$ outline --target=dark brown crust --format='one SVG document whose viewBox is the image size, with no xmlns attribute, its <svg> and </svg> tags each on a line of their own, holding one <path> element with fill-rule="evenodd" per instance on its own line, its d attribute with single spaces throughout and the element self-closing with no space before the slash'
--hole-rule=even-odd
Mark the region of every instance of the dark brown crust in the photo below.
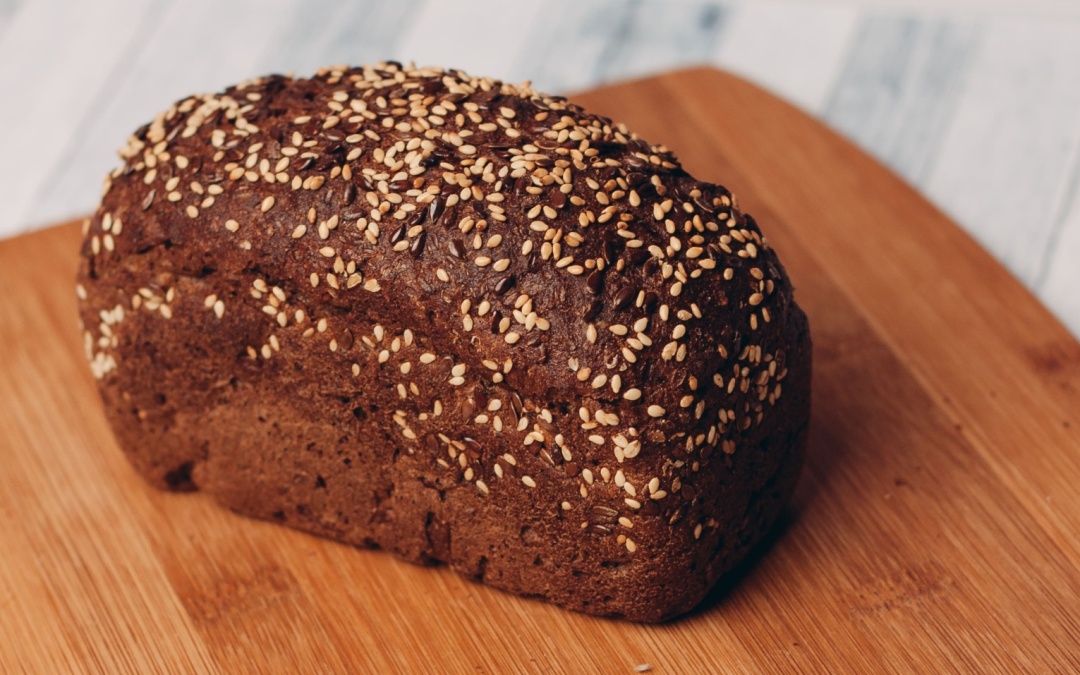
<svg viewBox="0 0 1080 675">
<path fill-rule="evenodd" d="M 413 562 L 442 562 L 487 584 L 591 613 L 655 622 L 690 610 L 769 528 L 794 487 L 802 459 L 809 411 L 810 345 L 806 318 L 792 300 L 790 282 L 751 218 L 739 212 L 727 190 L 689 178 L 670 153 L 566 102 L 453 71 L 413 70 L 382 64 L 364 69 L 323 71 L 313 79 L 264 78 L 216 96 L 183 100 L 132 138 L 87 231 L 79 289 L 87 352 L 119 442 L 138 470 L 158 487 L 204 490 L 232 509 L 354 544 L 384 547 Z"/>
</svg>

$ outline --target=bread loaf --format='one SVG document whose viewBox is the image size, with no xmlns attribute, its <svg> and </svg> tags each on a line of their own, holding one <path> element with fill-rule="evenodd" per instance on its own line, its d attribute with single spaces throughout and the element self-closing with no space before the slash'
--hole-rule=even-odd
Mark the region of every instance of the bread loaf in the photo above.
<svg viewBox="0 0 1080 675">
<path fill-rule="evenodd" d="M 765 533 L 794 489 L 808 425 L 811 354 L 808 326 L 784 270 L 754 222 L 723 187 L 692 179 L 669 151 L 561 98 L 456 71 L 385 64 L 325 69 L 309 80 L 272 76 L 178 102 L 130 137 L 85 232 L 78 289 L 86 352 L 119 445 L 144 477 L 159 488 L 205 491 L 231 509 L 359 546 L 384 548 L 414 563 L 442 563 L 485 584 L 589 613 L 655 622 L 688 611 Z"/>
</svg>

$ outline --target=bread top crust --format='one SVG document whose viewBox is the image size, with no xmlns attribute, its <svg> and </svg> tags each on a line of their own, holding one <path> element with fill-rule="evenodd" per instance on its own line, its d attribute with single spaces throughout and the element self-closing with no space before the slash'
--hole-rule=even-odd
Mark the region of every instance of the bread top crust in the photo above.
<svg viewBox="0 0 1080 675">
<path fill-rule="evenodd" d="M 384 63 L 360 68 L 328 68 L 305 80 L 270 75 L 214 94 L 184 98 L 134 134 L 120 152 L 124 164 L 108 177 L 101 207 L 89 223 L 83 254 L 102 266 L 163 247 L 179 252 L 140 289 L 129 289 L 128 311 L 149 311 L 171 319 L 176 277 L 255 279 L 241 296 L 222 288 L 200 299 L 203 309 L 223 319 L 241 303 L 262 309 L 266 325 L 247 339 L 246 358 L 265 363 L 292 349 L 338 360 L 342 372 L 359 373 L 349 350 L 374 349 L 382 367 L 395 369 L 401 408 L 393 414 L 406 444 L 467 446 L 479 432 L 435 430 L 432 422 L 452 409 L 460 424 L 483 426 L 591 484 L 607 471 L 620 489 L 618 509 L 669 515 L 696 496 L 683 486 L 714 457 L 736 452 L 742 438 L 769 422 L 787 375 L 785 318 L 793 306 L 790 281 L 754 222 L 725 188 L 692 179 L 665 147 L 649 144 L 623 126 L 554 96 L 456 71 Z M 119 360 L 101 331 L 87 330 L 87 350 L 96 377 L 107 381 Z M 102 310 L 102 324 L 122 321 L 124 308 Z M 471 479 L 486 492 L 482 469 Z M 525 474 L 520 482 L 534 488 L 537 479 Z"/>
</svg>

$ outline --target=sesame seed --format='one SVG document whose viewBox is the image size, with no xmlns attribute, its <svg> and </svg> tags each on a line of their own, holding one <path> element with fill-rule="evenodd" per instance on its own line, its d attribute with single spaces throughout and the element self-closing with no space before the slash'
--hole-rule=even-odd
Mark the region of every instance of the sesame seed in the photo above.
<svg viewBox="0 0 1080 675">
<path fill-rule="evenodd" d="M 523 475 L 521 479 L 522 483 L 531 488 L 535 488 L 536 486 L 534 479 L 527 475 Z"/>
<path fill-rule="evenodd" d="M 647 409 L 648 414 L 652 417 L 662 417 L 666 414 L 666 410 L 662 407 L 658 405 L 652 404 Z"/>
<path fill-rule="evenodd" d="M 263 213 L 267 212 L 274 206 L 275 202 L 275 198 L 272 196 L 267 196 L 262 202 L 260 208 Z"/>
<path fill-rule="evenodd" d="M 515 332 L 508 332 L 504 337 L 505 342 L 509 344 L 514 344 L 519 341 L 521 335 Z"/>
<path fill-rule="evenodd" d="M 623 398 L 627 400 L 634 401 L 638 400 L 642 397 L 642 392 L 636 388 L 630 388 L 623 394 Z"/>
</svg>

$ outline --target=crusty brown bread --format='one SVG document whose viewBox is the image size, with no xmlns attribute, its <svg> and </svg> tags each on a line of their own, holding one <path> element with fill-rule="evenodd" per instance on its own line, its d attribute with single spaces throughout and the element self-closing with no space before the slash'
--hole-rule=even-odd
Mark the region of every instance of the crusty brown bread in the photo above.
<svg viewBox="0 0 1080 675">
<path fill-rule="evenodd" d="M 763 536 L 792 492 L 800 469 L 808 424 L 811 353 L 807 319 L 793 301 L 790 281 L 751 217 L 741 212 L 727 189 L 690 178 L 666 149 L 643 141 L 624 127 L 556 97 L 463 73 L 387 64 L 322 70 L 310 80 L 271 76 L 175 104 L 129 138 L 95 215 L 87 221 L 78 289 L 86 350 L 118 442 L 140 473 L 161 488 L 203 490 L 234 510 L 360 546 L 383 547 L 412 562 L 441 563 L 484 583 L 590 613 L 654 622 L 688 611 Z"/>
</svg>

